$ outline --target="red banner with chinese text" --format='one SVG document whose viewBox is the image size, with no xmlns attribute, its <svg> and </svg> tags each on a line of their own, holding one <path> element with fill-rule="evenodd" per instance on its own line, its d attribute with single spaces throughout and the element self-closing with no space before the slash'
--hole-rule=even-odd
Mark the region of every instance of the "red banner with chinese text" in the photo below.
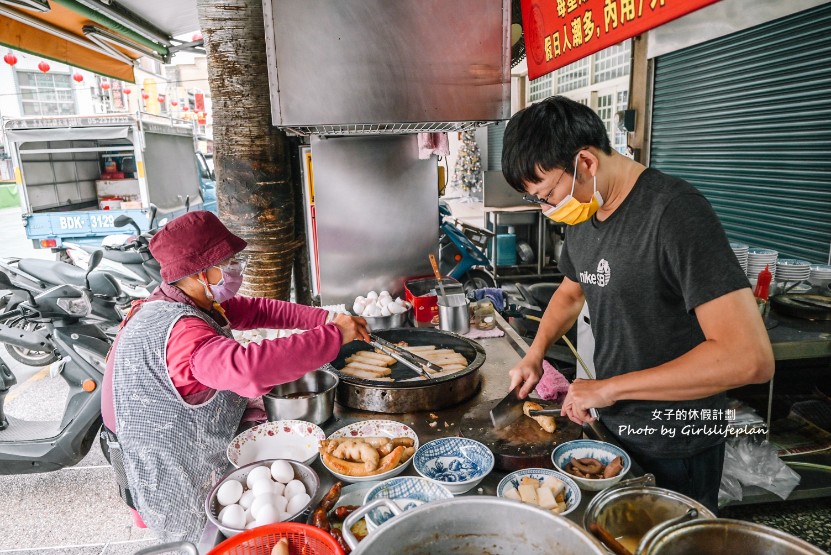
<svg viewBox="0 0 831 555">
<path fill-rule="evenodd" d="M 530 79 L 535 79 L 554 70 L 705 6 L 714 3 L 719 0 L 521 0 L 522 14 L 527 56 L 528 74 Z"/>
</svg>

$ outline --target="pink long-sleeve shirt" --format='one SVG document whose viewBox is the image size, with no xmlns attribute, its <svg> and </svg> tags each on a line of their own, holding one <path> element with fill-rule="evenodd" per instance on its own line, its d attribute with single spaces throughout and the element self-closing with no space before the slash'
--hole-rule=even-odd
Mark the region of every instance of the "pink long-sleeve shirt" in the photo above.
<svg viewBox="0 0 831 555">
<path fill-rule="evenodd" d="M 341 334 L 336 325 L 326 322 L 328 312 L 321 309 L 270 299 L 237 296 L 223 303 L 222 307 L 232 329 L 243 330 L 262 328 L 289 329 L 304 329 L 308 331 L 285 338 L 264 341 L 259 345 L 252 343 L 244 347 L 235 340 L 218 334 L 206 322 L 194 317 L 185 317 L 176 322 L 168 338 L 166 360 L 172 383 L 184 400 L 192 404 L 204 403 L 216 390 L 229 390 L 242 396 L 252 398 L 265 394 L 276 385 L 292 381 L 336 358 L 341 345 Z M 112 375 L 114 360 L 111 356 L 107 362 L 102 393 L 102 417 L 106 427 L 117 433 L 113 402 Z M 147 300 L 185 303 L 195 307 L 191 299 L 176 287 L 163 283 Z M 211 316 L 221 322 L 222 316 L 212 311 Z M 119 334 L 112 349 L 113 354 L 119 339 Z"/>
</svg>

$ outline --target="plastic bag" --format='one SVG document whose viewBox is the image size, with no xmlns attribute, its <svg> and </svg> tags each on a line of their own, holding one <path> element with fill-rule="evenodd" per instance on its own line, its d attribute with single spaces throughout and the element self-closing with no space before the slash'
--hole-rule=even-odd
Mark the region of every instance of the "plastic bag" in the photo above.
<svg viewBox="0 0 831 555">
<path fill-rule="evenodd" d="M 790 468 L 778 457 L 776 449 L 766 440 L 760 442 L 749 437 L 728 440 L 725 447 L 725 458 L 719 496 L 720 503 L 732 500 L 742 500 L 742 495 L 740 487 L 757 486 L 773 493 L 785 500 L 801 480 L 800 475 Z"/>
</svg>

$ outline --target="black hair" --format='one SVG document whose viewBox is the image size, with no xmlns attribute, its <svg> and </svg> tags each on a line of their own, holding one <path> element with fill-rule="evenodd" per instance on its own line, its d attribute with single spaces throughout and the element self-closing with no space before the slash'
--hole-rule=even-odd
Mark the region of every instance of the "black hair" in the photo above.
<svg viewBox="0 0 831 555">
<path fill-rule="evenodd" d="M 579 150 L 591 146 L 611 155 L 612 149 L 604 123 L 596 113 L 587 106 L 562 96 L 552 96 L 517 112 L 510 120 L 505 129 L 502 156 L 502 171 L 508 183 L 519 192 L 526 192 L 525 183 L 537 183 L 541 181 L 538 170 L 547 171 L 562 168 L 571 176 L 574 158 Z"/>
</svg>

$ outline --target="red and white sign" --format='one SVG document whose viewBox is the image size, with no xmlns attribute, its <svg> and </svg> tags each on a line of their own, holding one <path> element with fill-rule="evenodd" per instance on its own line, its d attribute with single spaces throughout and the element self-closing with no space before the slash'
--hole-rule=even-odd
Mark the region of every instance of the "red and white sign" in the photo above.
<svg viewBox="0 0 831 555">
<path fill-rule="evenodd" d="M 554 70 L 703 7 L 719 0 L 521 0 L 522 14 L 527 56 L 528 73 L 529 79 L 535 79 Z"/>
</svg>

